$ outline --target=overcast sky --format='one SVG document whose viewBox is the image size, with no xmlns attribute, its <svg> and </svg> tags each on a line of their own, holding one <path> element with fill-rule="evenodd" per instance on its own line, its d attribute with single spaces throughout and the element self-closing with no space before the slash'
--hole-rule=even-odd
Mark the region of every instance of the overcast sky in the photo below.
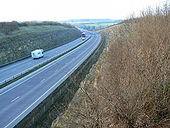
<svg viewBox="0 0 170 128">
<path fill-rule="evenodd" d="M 106 19 L 104 18 L 111 19 L 122 19 L 126 18 L 131 14 L 135 12 L 136 13 L 148 7 L 149 6 L 155 7 L 157 5 L 163 4 L 165 0 L 0 0 L 0 21 L 14 21 L 12 20 L 21 21 L 41 20 L 50 21 L 57 21 L 69 19 Z"/>
</svg>

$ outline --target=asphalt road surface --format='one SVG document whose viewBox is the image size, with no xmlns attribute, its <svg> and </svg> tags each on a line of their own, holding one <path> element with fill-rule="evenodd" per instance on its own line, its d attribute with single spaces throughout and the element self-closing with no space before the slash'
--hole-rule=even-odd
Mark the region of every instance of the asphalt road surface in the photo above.
<svg viewBox="0 0 170 128">
<path fill-rule="evenodd" d="M 19 61 L 15 63 L 8 65 L 4 67 L 0 68 L 0 83 L 2 83 L 6 80 L 12 79 L 13 77 L 25 72 L 30 69 L 31 69 L 44 62 L 56 56 L 58 56 L 67 51 L 73 48 L 82 43 L 82 39 L 80 38 L 77 39 L 71 42 L 56 48 L 48 51 L 44 53 L 44 57 L 42 58 L 33 60 L 31 57 L 27 59 L 25 59 L 21 61 Z M 86 40 L 90 36 L 88 32 L 87 31 L 87 36 Z"/>
<path fill-rule="evenodd" d="M 49 95 L 62 83 L 88 58 L 92 53 L 98 46 L 100 43 L 101 37 L 99 34 L 93 33 L 91 36 L 91 38 L 79 47 L 68 53 L 56 60 L 52 62 L 23 78 L 15 82 L 10 85 L 10 88 L 7 88 L 0 92 L 0 128 L 11 128 L 13 127 L 19 122 L 37 106 Z"/>
</svg>

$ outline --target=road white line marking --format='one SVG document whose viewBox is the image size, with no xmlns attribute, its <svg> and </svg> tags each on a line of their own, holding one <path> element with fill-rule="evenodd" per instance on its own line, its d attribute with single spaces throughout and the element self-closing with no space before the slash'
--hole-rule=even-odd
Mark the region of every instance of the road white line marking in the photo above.
<svg viewBox="0 0 170 128">
<path fill-rule="evenodd" d="M 41 73 L 42 72 L 52 66 L 55 65 L 55 62 L 58 61 L 65 59 L 62 57 L 67 56 L 73 52 L 74 52 L 79 48 L 85 45 L 87 43 L 83 44 L 79 47 L 71 51 L 67 54 L 59 58 L 57 59 L 59 60 L 56 60 L 48 64 L 43 67 L 42 66 L 42 70 L 41 68 L 39 72 L 38 70 L 39 70 L 38 68 L 37 72 L 30 77 L 27 78 L 20 83 L 16 85 L 1 93 L 0 96 L 4 94 L 17 87 L 26 81 Z M 86 40 L 89 41 L 91 40 Z M 91 37 L 90 39 L 92 39 Z"/>
<path fill-rule="evenodd" d="M 47 79 L 44 79 L 39 82 L 42 83 Z"/>
<path fill-rule="evenodd" d="M 77 69 L 77 66 L 83 62 L 85 57 L 87 59 L 86 57 L 90 57 L 88 56 L 90 55 L 93 50 L 94 52 L 94 49 L 96 49 L 98 45 L 97 43 L 97 46 L 92 49 L 89 53 L 90 54 L 88 54 L 76 65 L 66 74 L 58 81 L 51 87 L 43 94 L 29 106 L 17 116 L 9 123 L 3 128 L 7 128 L 15 121 L 28 110 L 40 100 L 42 100 L 42 97 L 46 96 L 48 92 L 52 90 L 54 87 L 55 89 L 55 86 L 59 83 L 64 79 L 66 79 L 64 78 L 68 76 L 66 75 L 68 75 L 75 69 Z M 96 42 L 96 39 L 95 40 Z"/>
<path fill-rule="evenodd" d="M 10 102 L 13 102 L 20 98 L 19 96 L 17 97 Z"/>
</svg>

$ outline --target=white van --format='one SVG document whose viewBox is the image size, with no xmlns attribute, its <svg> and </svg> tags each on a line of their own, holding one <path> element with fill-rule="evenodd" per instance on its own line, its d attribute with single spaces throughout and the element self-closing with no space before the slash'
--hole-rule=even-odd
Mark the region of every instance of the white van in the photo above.
<svg viewBox="0 0 170 128">
<path fill-rule="evenodd" d="M 43 53 L 43 49 L 38 49 L 33 51 L 32 50 L 31 55 L 33 59 L 37 59 L 43 57 L 44 56 Z"/>
</svg>

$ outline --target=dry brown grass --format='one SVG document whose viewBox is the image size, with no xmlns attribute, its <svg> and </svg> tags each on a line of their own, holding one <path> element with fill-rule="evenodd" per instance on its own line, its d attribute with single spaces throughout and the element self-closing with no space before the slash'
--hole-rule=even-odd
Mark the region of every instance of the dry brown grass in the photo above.
<svg viewBox="0 0 170 128">
<path fill-rule="evenodd" d="M 77 96 L 76 100 L 74 100 L 66 113 L 59 122 L 61 127 L 74 128 L 170 128 L 170 53 L 170 14 L 169 5 L 165 5 L 163 9 L 157 9 L 155 14 L 149 10 L 142 13 L 142 17 L 137 19 L 131 19 L 122 25 L 111 28 L 107 28 L 103 33 L 108 36 L 108 40 L 109 45 L 104 54 L 98 63 L 98 65 L 94 68 L 93 75 L 84 82 L 79 94 Z"/>
</svg>

